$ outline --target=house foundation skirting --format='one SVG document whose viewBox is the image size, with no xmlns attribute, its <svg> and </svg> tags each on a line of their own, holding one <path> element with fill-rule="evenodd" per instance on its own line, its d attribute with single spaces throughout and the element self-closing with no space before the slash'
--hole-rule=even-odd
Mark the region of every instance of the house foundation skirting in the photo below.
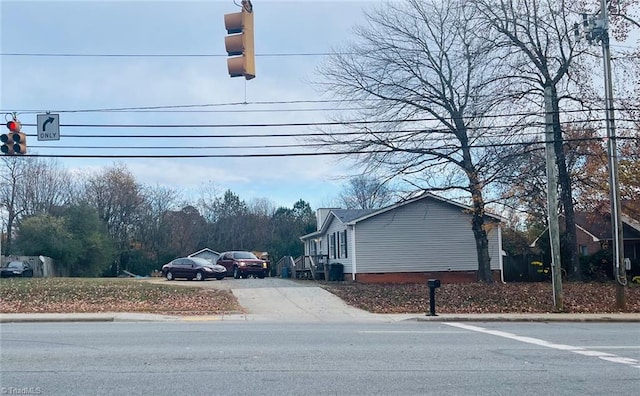
<svg viewBox="0 0 640 396">
<path fill-rule="evenodd" d="M 478 281 L 477 271 L 444 271 L 442 272 L 425 272 L 417 273 L 413 272 L 399 273 L 368 273 L 356 274 L 355 281 L 361 283 L 389 283 L 398 284 L 421 283 L 426 283 L 428 279 L 438 279 L 444 283 L 473 283 Z M 492 274 L 495 281 L 498 282 L 501 280 L 501 275 L 499 270 L 492 270 Z M 348 280 L 353 279 L 353 274 L 345 273 L 343 279 Z"/>
</svg>

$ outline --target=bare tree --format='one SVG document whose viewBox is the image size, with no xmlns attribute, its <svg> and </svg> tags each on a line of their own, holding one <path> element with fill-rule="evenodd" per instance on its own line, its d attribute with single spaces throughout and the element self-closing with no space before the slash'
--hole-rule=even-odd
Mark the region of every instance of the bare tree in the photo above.
<svg viewBox="0 0 640 396">
<path fill-rule="evenodd" d="M 496 44 L 505 50 L 505 65 L 511 68 L 511 72 L 505 76 L 505 82 L 514 98 L 527 103 L 547 104 L 551 107 L 544 110 L 553 113 L 553 135 L 561 203 L 564 210 L 565 228 L 567 246 L 571 253 L 568 268 L 575 279 L 580 279 L 580 272 L 577 245 L 574 207 L 571 182 L 563 144 L 563 130 L 560 117 L 560 101 L 569 98 L 566 88 L 570 81 L 571 73 L 578 73 L 576 60 L 582 53 L 576 49 L 573 26 L 579 15 L 571 12 L 566 2 L 562 0 L 481 0 L 475 3 L 487 22 L 487 27 L 496 33 Z M 546 92 L 550 93 L 550 97 L 545 97 Z"/>
<path fill-rule="evenodd" d="M 183 256 L 193 252 L 202 247 L 205 242 L 206 236 L 206 221 L 195 207 L 189 205 L 178 211 L 172 211 L 165 213 L 164 217 L 165 223 L 169 226 L 165 227 L 169 237 L 168 243 L 172 250 Z"/>
<path fill-rule="evenodd" d="M 393 197 L 393 193 L 390 188 L 379 180 L 373 177 L 364 175 L 359 175 L 350 179 L 340 194 L 340 200 L 345 208 L 350 209 L 369 209 L 380 208 L 392 203 Z"/>
<path fill-rule="evenodd" d="M 198 190 L 198 197 L 196 206 L 199 211 L 206 220 L 210 222 L 215 221 L 216 216 L 214 204 L 217 198 L 221 195 L 221 191 L 219 189 L 215 184 L 211 182 L 206 183 L 201 185 Z"/>
<path fill-rule="evenodd" d="M 136 234 L 140 218 L 140 210 L 144 201 L 140 186 L 125 165 L 120 164 L 89 176 L 84 181 L 82 199 L 97 210 L 100 218 L 106 226 L 108 233 L 115 242 L 120 253 L 120 257 L 116 262 L 115 274 L 119 273 L 121 266 L 121 259 L 130 248 Z"/>
<path fill-rule="evenodd" d="M 327 134 L 324 141 L 347 155 L 359 154 L 361 163 L 389 176 L 397 175 L 419 187 L 442 190 L 462 190 L 468 195 L 473 211 L 472 229 L 475 237 L 478 261 L 478 280 L 492 283 L 485 216 L 485 187 L 496 176 L 496 159 L 500 157 L 500 148 L 493 143 L 509 141 L 510 137 L 497 124 L 490 128 L 492 111 L 498 111 L 502 103 L 501 87 L 492 84 L 501 69 L 501 60 L 494 57 L 492 40 L 478 36 L 480 26 L 472 2 L 451 0 L 439 1 L 408 0 L 400 3 L 394 2 L 366 14 L 368 24 L 357 28 L 355 43 L 334 55 L 320 71 L 325 78 L 321 85 L 339 97 L 366 109 L 358 112 L 367 123 L 357 124 L 349 123 L 360 135 Z"/>
<path fill-rule="evenodd" d="M 169 245 L 169 233 L 167 229 L 172 225 L 166 221 L 165 214 L 176 209 L 180 199 L 180 194 L 178 190 L 173 188 L 156 185 L 157 186 L 144 186 L 142 192 L 144 198 L 144 202 L 141 208 L 141 218 L 138 237 L 140 242 L 147 252 L 151 255 L 156 264 L 162 264 L 162 253 L 164 253 Z"/>
<path fill-rule="evenodd" d="M 2 160 L 3 170 L 0 177 L 2 184 L 0 188 L 0 205 L 6 210 L 6 224 L 7 240 L 4 248 L 6 252 L 11 252 L 12 239 L 16 227 L 23 217 L 37 214 L 50 213 L 54 208 L 62 206 L 69 201 L 72 193 L 70 176 L 67 171 L 59 167 L 55 160 L 48 161 L 37 158 L 32 158 L 16 156 L 4 156 Z"/>
<path fill-rule="evenodd" d="M 6 156 L 2 158 L 4 167 L 4 171 L 0 173 L 0 179 L 3 183 L 0 183 L 0 203 L 6 212 L 6 242 L 2 247 L 7 254 L 11 254 L 14 226 L 17 220 L 24 213 L 24 208 L 20 204 L 20 190 L 21 185 L 25 180 L 27 174 L 24 166 L 25 158 L 14 156 Z"/>
<path fill-rule="evenodd" d="M 58 162 L 54 159 L 42 159 L 36 157 L 32 158 L 27 158 L 25 162 L 25 170 L 29 177 L 22 183 L 21 200 L 25 216 L 47 213 L 51 213 L 52 209 L 62 206 L 70 201 L 73 193 L 71 176 L 67 170 L 60 167 Z"/>
</svg>

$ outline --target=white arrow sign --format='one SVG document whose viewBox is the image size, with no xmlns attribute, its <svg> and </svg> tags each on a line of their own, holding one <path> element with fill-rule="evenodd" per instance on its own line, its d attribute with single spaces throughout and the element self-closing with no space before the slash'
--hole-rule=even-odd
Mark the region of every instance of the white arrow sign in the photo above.
<svg viewBox="0 0 640 396">
<path fill-rule="evenodd" d="M 37 140 L 39 141 L 60 140 L 59 125 L 59 114 L 37 114 Z"/>
</svg>

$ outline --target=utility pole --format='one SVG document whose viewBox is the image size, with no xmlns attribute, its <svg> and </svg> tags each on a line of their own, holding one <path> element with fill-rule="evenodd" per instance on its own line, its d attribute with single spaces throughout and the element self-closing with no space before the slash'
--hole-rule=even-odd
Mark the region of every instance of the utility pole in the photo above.
<svg viewBox="0 0 640 396">
<path fill-rule="evenodd" d="M 555 142 L 553 119 L 552 90 L 552 86 L 546 86 L 545 91 L 545 143 L 546 163 L 547 185 L 547 201 L 548 223 L 550 242 L 552 264 L 551 262 L 554 307 L 557 312 L 563 311 L 563 299 L 561 269 L 560 238 L 558 207 L 558 176 L 554 140 Z"/>
<path fill-rule="evenodd" d="M 624 240 L 622 222 L 618 170 L 617 138 L 616 138 L 612 80 L 608 29 L 609 23 L 609 18 L 606 0 L 601 0 L 601 9 L 599 15 L 589 18 L 583 13 L 583 23 L 584 33 L 589 43 L 600 42 L 602 47 L 604 70 L 604 76 L 606 111 L 606 123 L 609 175 L 610 204 L 612 231 L 612 243 L 614 263 L 613 271 L 616 284 L 616 307 L 624 310 L 626 303 L 625 288 L 627 284 L 626 271 L 624 263 Z M 574 24 L 576 36 L 580 36 L 577 30 L 578 24 Z"/>
</svg>

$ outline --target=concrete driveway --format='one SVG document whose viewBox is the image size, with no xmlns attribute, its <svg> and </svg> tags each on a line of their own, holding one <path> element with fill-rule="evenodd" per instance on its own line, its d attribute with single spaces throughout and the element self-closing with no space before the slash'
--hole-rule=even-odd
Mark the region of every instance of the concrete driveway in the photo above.
<svg viewBox="0 0 640 396">
<path fill-rule="evenodd" d="M 366 311 L 349 306 L 344 301 L 320 287 L 314 286 L 312 281 L 300 281 L 288 279 L 275 278 L 255 279 L 257 278 L 237 279 L 228 277 L 221 281 L 215 280 L 209 280 L 202 282 L 174 280 L 171 284 L 226 290 L 230 290 L 244 309 L 248 320 L 268 320 L 294 322 L 299 321 L 307 322 L 312 321 L 326 322 L 347 321 L 373 321 L 392 322 L 409 318 L 416 315 L 385 315 L 373 314 Z M 154 282 L 168 282 L 163 279 Z"/>
</svg>

